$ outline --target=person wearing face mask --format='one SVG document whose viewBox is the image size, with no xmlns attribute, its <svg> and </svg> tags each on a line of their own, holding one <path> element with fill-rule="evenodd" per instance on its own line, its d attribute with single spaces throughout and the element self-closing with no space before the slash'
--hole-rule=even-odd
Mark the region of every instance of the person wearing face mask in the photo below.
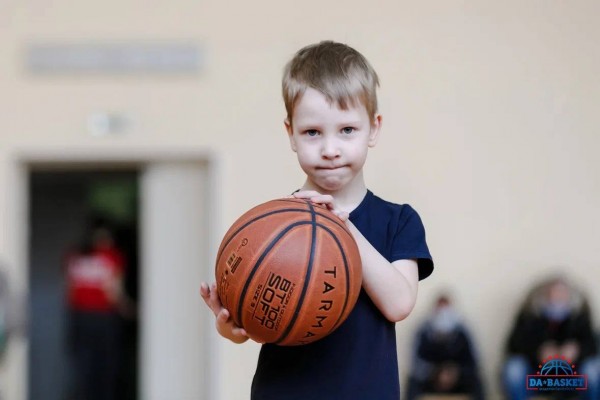
<svg viewBox="0 0 600 400">
<path fill-rule="evenodd" d="M 507 344 L 507 357 L 503 371 L 503 383 L 507 397 L 511 400 L 520 400 L 533 397 L 533 393 L 526 388 L 526 375 L 535 373 L 548 357 L 563 356 L 577 367 L 578 374 L 587 375 L 588 390 L 573 394 L 577 398 L 595 400 L 599 399 L 600 364 L 597 355 L 597 346 L 595 341 L 589 306 L 582 293 L 577 290 L 564 277 L 553 277 L 543 282 L 531 290 L 519 312 L 509 336 Z"/>
<path fill-rule="evenodd" d="M 424 394 L 465 394 L 474 400 L 482 400 L 484 397 L 477 360 L 470 334 L 447 294 L 442 294 L 436 300 L 432 314 L 421 326 L 416 334 L 412 364 L 408 383 L 407 400 L 414 400 Z"/>
</svg>

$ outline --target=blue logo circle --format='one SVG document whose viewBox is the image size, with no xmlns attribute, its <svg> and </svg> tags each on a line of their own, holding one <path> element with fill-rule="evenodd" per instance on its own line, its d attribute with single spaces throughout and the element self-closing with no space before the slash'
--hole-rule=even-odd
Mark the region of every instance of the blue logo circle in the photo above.
<svg viewBox="0 0 600 400">
<path fill-rule="evenodd" d="M 573 371 L 569 363 L 568 364 L 565 360 L 555 359 L 546 362 L 543 366 L 540 371 L 541 375 L 573 375 Z"/>
</svg>

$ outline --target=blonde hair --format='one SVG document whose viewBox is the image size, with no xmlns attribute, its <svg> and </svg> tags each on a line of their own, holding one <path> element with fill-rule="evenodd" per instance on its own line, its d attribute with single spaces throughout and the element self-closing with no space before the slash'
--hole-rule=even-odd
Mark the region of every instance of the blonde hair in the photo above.
<svg viewBox="0 0 600 400">
<path fill-rule="evenodd" d="M 359 104 L 364 104 L 372 124 L 377 110 L 377 100 L 376 89 L 379 84 L 378 76 L 364 56 L 354 49 L 344 44 L 328 41 L 324 41 L 301 48 L 285 67 L 282 82 L 282 92 L 288 119 L 291 123 L 295 104 L 309 87 L 317 90 L 323 94 L 330 103 L 336 103 L 341 109 L 346 110 L 350 107 L 355 107 Z"/>
</svg>

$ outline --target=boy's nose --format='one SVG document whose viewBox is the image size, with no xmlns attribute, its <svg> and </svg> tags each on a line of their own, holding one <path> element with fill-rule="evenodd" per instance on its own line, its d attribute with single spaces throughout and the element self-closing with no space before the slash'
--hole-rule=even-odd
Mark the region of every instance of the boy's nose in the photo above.
<svg viewBox="0 0 600 400">
<path fill-rule="evenodd" d="M 334 159 L 339 157 L 340 155 L 340 150 L 339 148 L 333 140 L 325 140 L 324 139 L 321 153 L 323 158 L 326 159 Z"/>
</svg>

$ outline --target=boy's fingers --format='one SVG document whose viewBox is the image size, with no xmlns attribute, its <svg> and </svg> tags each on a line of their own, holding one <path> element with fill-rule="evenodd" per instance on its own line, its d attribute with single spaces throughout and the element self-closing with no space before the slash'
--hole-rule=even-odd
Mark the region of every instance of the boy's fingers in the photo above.
<svg viewBox="0 0 600 400">
<path fill-rule="evenodd" d="M 217 317 L 222 309 L 222 305 L 219 300 L 217 291 L 216 290 L 216 284 L 213 284 L 209 287 L 205 282 L 201 282 L 200 291 L 201 296 L 207 305 L 213 312 Z"/>
<path fill-rule="evenodd" d="M 235 325 L 228 310 L 223 307 L 219 299 L 215 282 L 209 286 L 206 282 L 201 282 L 200 287 L 200 293 L 202 298 L 215 315 L 215 323 L 217 330 L 221 335 L 230 339 L 237 343 L 241 343 L 248 339 L 247 331 Z"/>
<path fill-rule="evenodd" d="M 206 298 L 210 296 L 208 284 L 204 283 L 206 282 L 201 282 L 200 287 L 200 293 L 203 298 Z"/>
<path fill-rule="evenodd" d="M 217 315 L 217 323 L 224 324 L 228 321 L 230 316 L 229 312 L 225 309 L 221 309 L 219 313 Z"/>
<path fill-rule="evenodd" d="M 220 305 L 220 300 L 218 296 L 216 285 L 216 283 L 214 283 L 211 285 L 210 292 L 210 300 L 216 304 Z"/>
<path fill-rule="evenodd" d="M 209 288 L 207 284 L 202 283 L 200 287 L 200 294 L 205 303 L 212 309 L 212 305 L 210 289 Z"/>
<path fill-rule="evenodd" d="M 308 191 L 304 192 L 300 192 L 294 193 L 294 197 L 305 199 L 309 199 L 313 203 L 330 205 L 333 204 L 334 200 L 333 196 L 329 195 L 323 195 L 315 191 Z"/>
<path fill-rule="evenodd" d="M 293 194 L 294 197 L 301 198 L 308 198 L 318 196 L 321 194 L 315 191 L 298 191 Z"/>
<path fill-rule="evenodd" d="M 243 336 L 247 337 L 247 333 L 246 333 L 245 329 L 237 327 L 232 330 L 232 333 L 237 336 Z"/>
<path fill-rule="evenodd" d="M 314 196 L 310 198 L 312 202 L 324 204 L 333 204 L 334 200 L 332 196 L 330 195 L 317 195 L 319 196 Z"/>
<path fill-rule="evenodd" d="M 314 197 L 317 198 L 322 201 L 331 202 L 333 202 L 334 199 L 333 196 L 329 195 L 318 195 Z"/>
</svg>

